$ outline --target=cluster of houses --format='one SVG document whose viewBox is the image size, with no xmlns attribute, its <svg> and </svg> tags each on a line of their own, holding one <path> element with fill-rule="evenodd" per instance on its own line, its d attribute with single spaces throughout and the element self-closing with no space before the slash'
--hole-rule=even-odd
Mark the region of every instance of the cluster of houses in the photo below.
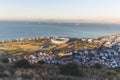
<svg viewBox="0 0 120 80">
<path fill-rule="evenodd" d="M 37 51 L 32 54 L 22 56 L 26 59 L 32 64 L 37 63 L 40 61 L 44 61 L 45 63 L 52 64 L 64 64 L 72 62 L 78 63 L 79 65 L 92 66 L 96 63 L 98 63 L 102 65 L 103 67 L 112 68 L 120 67 L 120 34 L 116 34 L 118 35 L 113 35 L 101 37 L 97 40 L 97 39 L 93 41 L 96 41 L 100 41 L 102 44 L 100 48 L 98 49 L 88 50 L 88 49 L 76 51 L 76 50 L 66 53 L 61 54 L 57 52 L 49 51 L 50 52 L 42 51 Z M 17 58 L 13 57 L 10 57 L 9 60 L 9 62 L 16 61 Z M 66 55 L 63 57 L 58 56 L 60 55 L 64 55 L 62 54 Z M 88 39 L 89 42 L 91 42 L 92 40 L 93 39 Z M 83 40 L 85 40 L 84 38 Z"/>
</svg>

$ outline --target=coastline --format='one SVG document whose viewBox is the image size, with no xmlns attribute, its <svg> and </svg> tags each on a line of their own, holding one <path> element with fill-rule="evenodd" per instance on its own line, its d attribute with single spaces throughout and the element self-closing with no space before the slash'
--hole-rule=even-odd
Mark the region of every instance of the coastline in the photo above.
<svg viewBox="0 0 120 80">
<path fill-rule="evenodd" d="M 30 61 L 31 64 L 37 63 L 40 59 L 41 60 L 45 61 L 45 63 L 53 64 L 54 63 L 63 64 L 71 62 L 75 62 L 77 61 L 78 64 L 81 65 L 85 63 L 84 61 L 79 61 L 79 59 L 84 59 L 87 61 L 85 65 L 94 65 L 96 62 L 100 64 L 105 67 L 116 67 L 120 66 L 119 61 L 118 55 L 119 57 L 120 53 L 119 55 L 120 41 L 120 34 L 114 34 L 109 36 L 104 36 L 97 38 L 99 39 L 87 38 L 80 38 L 82 39 L 76 38 L 68 38 L 71 39 L 67 42 L 63 44 L 56 44 L 51 41 L 51 38 L 54 38 L 52 37 L 44 38 L 46 37 L 40 38 L 35 38 L 25 39 L 21 39 L 9 41 L 5 41 L 0 44 L 1 47 L 0 48 L 1 53 L 3 56 L 5 52 L 6 53 L 6 57 L 8 58 L 10 63 L 18 60 L 24 58 Z M 110 62 L 106 62 L 108 56 L 112 57 L 113 59 L 118 60 L 114 64 Z M 68 61 L 62 62 L 62 60 L 66 59 L 67 58 L 70 60 Z M 90 58 L 86 57 L 91 55 L 95 55 L 92 57 L 91 57 L 89 62 L 89 59 Z M 105 63 L 101 62 L 101 60 L 104 60 L 105 58 Z M 74 59 L 76 60 L 72 60 L 71 61 L 71 56 Z M 21 55 L 25 57 L 20 57 Z M 81 58 L 84 56 L 86 58 Z M 41 58 L 41 57 L 45 57 L 46 58 Z M 35 55 L 39 55 L 38 57 Z M 98 60 L 94 60 L 95 57 L 95 59 L 97 59 Z M 92 61 L 94 62 L 92 63 L 90 62 Z M 102 58 L 100 57 L 101 55 L 102 57 Z M 91 60 L 91 58 L 93 58 L 93 59 Z M 58 59 L 61 58 L 60 60 Z M 11 56 L 13 57 L 10 57 Z M 26 57 L 28 58 L 25 58 Z"/>
<path fill-rule="evenodd" d="M 33 40 L 37 40 L 47 38 L 49 39 L 53 37 L 67 37 L 71 39 L 96 39 L 100 40 L 98 39 L 111 36 L 115 36 L 120 35 L 120 34 L 110 34 L 112 35 L 107 35 L 99 36 L 95 38 L 92 38 L 88 37 L 90 38 L 86 38 L 82 37 L 84 38 L 79 38 L 66 36 L 53 36 L 43 37 L 45 36 L 38 37 L 26 38 L 20 38 L 16 39 L 4 40 L 0 40 L 0 43 L 5 42 L 13 42 L 20 41 Z"/>
</svg>

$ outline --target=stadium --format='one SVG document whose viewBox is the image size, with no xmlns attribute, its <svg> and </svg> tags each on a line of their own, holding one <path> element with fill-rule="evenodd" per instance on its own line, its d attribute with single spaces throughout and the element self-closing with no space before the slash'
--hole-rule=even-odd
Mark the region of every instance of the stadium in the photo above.
<svg viewBox="0 0 120 80">
<path fill-rule="evenodd" d="M 67 43 L 70 39 L 65 37 L 53 37 L 52 39 L 51 37 L 51 42 L 55 44 L 63 44 Z"/>
</svg>

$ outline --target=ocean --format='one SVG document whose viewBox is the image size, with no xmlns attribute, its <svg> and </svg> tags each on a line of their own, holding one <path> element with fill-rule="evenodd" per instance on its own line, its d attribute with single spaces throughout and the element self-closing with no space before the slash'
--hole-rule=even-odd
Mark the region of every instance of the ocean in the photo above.
<svg viewBox="0 0 120 80">
<path fill-rule="evenodd" d="M 27 38 L 42 37 L 46 37 L 59 36 L 63 36 L 77 38 L 97 38 L 101 36 L 109 35 L 114 34 L 119 34 L 120 32 L 120 24 L 105 24 L 89 23 L 82 23 L 78 24 L 70 23 L 61 23 L 41 22 L 37 23 L 39 22 L 28 22 L 24 21 L 26 22 L 16 21 L 0 21 L 0 40 L 10 40 L 22 38 Z"/>
</svg>

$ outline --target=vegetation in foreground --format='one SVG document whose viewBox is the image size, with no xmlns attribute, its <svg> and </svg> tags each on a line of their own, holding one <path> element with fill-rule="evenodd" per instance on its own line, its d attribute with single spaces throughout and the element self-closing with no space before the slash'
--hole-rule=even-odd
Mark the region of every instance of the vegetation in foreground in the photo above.
<svg viewBox="0 0 120 80">
<path fill-rule="evenodd" d="M 88 67 L 84 66 L 80 66 L 74 63 L 62 64 L 63 65 L 59 64 L 45 64 L 43 63 L 31 65 L 27 60 L 21 60 L 17 62 L 12 64 L 6 64 L 8 65 L 1 64 L 0 67 L 0 79 L 9 80 L 7 79 L 12 80 L 120 80 L 120 68 L 110 69 L 106 69 L 101 67 L 101 65 L 97 64 L 93 65 L 95 66 Z"/>
</svg>

